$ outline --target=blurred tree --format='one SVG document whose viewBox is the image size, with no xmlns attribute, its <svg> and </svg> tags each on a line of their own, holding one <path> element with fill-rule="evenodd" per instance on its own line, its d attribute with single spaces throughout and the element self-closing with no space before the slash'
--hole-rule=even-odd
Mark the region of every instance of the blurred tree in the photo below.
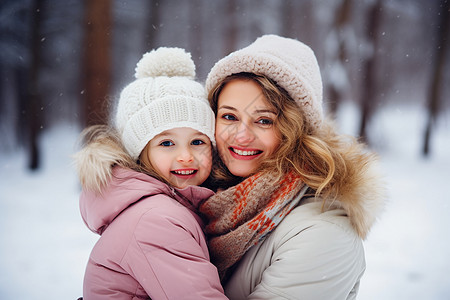
<svg viewBox="0 0 450 300">
<path fill-rule="evenodd" d="M 227 3 L 226 16 L 225 21 L 226 19 L 225 49 L 225 54 L 227 55 L 232 52 L 236 50 L 237 44 L 238 23 L 236 10 L 239 8 L 236 0 L 228 0 Z"/>
<path fill-rule="evenodd" d="M 29 74 L 27 82 L 27 97 L 25 107 L 25 116 L 28 135 L 29 140 L 28 145 L 29 160 L 28 167 L 32 170 L 38 169 L 40 162 L 40 156 L 38 144 L 38 136 L 43 125 L 42 123 L 43 119 L 40 110 L 42 104 L 41 93 L 39 83 L 39 73 L 41 57 L 41 34 L 40 30 L 42 23 L 42 9 L 44 0 L 34 0 L 32 9 L 31 36 L 31 59 L 29 69 Z"/>
<path fill-rule="evenodd" d="M 132 69 L 142 52 L 161 46 L 187 47 L 195 59 L 202 58 L 197 64 L 199 70 L 203 68 L 205 76 L 218 59 L 255 39 L 259 34 L 276 33 L 300 39 L 314 49 L 324 75 L 328 76 L 327 67 L 335 62 L 347 72 L 350 92 L 339 82 L 331 82 L 346 77 L 341 71 L 334 72 L 333 78 L 324 76 L 324 90 L 334 103 L 329 107 L 332 112 L 344 92 L 358 96 L 362 120 L 356 129 L 362 137 L 367 139 L 366 127 L 375 108 L 384 99 L 392 104 L 424 101 L 423 91 L 427 91 L 427 109 L 429 113 L 421 151 L 428 154 L 434 120 L 444 107 L 450 89 L 448 85 L 450 48 L 448 44 L 449 32 L 448 0 L 415 1 L 349 0 L 321 1 L 297 0 L 276 1 L 268 0 L 241 0 L 219 1 L 197 0 L 182 3 L 176 0 L 76 1 L 35 0 L 45 4 L 37 10 L 34 0 L 0 0 L 0 136 L 0 151 L 11 149 L 18 143 L 24 144 L 31 169 L 39 166 L 38 136 L 43 130 L 60 121 L 85 125 L 106 122 L 108 109 L 108 95 L 130 80 Z M 437 23 L 435 8 L 442 6 L 439 45 L 430 47 L 436 28 L 426 25 Z M 332 47 L 325 41 L 334 34 Z M 114 26 L 114 41 L 110 30 Z M 84 101 L 78 101 L 81 92 Z M 412 24 L 417 24 L 413 31 Z"/>
<path fill-rule="evenodd" d="M 368 144 L 369 142 L 367 135 L 367 125 L 374 112 L 375 104 L 377 99 L 376 63 L 377 56 L 376 54 L 379 44 L 379 30 L 381 22 L 382 8 L 382 0 L 377 0 L 369 7 L 368 12 L 366 35 L 369 45 L 369 52 L 364 62 L 363 70 L 364 74 L 363 79 L 363 87 L 360 101 L 361 117 L 359 132 L 359 137 Z"/>
<path fill-rule="evenodd" d="M 284 3 L 281 8 L 282 9 L 282 13 L 281 30 L 283 36 L 295 38 L 296 36 L 296 28 L 295 21 L 297 16 L 296 13 L 298 12 L 295 6 L 295 1 L 291 0 L 285 0 Z"/>
<path fill-rule="evenodd" d="M 85 126 L 107 123 L 109 110 L 107 99 L 110 91 L 111 66 L 110 59 L 110 53 L 111 47 L 110 43 L 111 29 L 111 0 L 101 0 L 93 1 L 85 0 L 85 13 L 86 37 L 84 67 L 84 98 L 85 96 L 83 120 Z"/>
<path fill-rule="evenodd" d="M 336 31 L 337 45 L 337 63 L 339 67 L 338 75 L 345 78 L 336 79 L 333 83 L 328 86 L 328 91 L 330 99 L 329 108 L 330 113 L 335 114 L 341 101 L 344 97 L 344 95 L 348 90 L 348 75 L 345 67 L 347 58 L 346 47 L 346 39 L 347 33 L 351 19 L 352 0 L 342 0 L 342 1 L 336 12 L 333 29 Z"/>
<path fill-rule="evenodd" d="M 440 103 L 443 79 L 444 77 L 444 69 L 448 44 L 449 36 L 450 8 L 450 0 L 440 0 L 440 17 L 438 27 L 438 36 L 435 54 L 434 55 L 434 63 L 429 90 L 429 97 L 427 103 L 427 118 L 422 152 L 424 156 L 428 156 L 430 151 L 430 143 L 432 128 L 438 114 L 440 107 Z"/>
<path fill-rule="evenodd" d="M 28 70 L 30 59 L 30 45 L 29 38 L 31 29 L 30 22 L 31 9 L 29 1 L 2 0 L 0 3 L 0 99 L 0 133 L 1 137 L 0 144 L 0 149 L 10 149 L 14 147 L 16 143 L 23 145 L 27 145 L 29 140 L 28 127 L 26 122 L 24 122 L 27 113 L 26 108 L 28 96 Z"/>
<path fill-rule="evenodd" d="M 148 20 L 149 22 L 149 26 L 147 26 L 146 39 L 146 46 L 145 51 L 149 51 L 154 48 L 155 48 L 157 35 L 159 26 L 160 26 L 160 5 L 163 5 L 157 0 L 150 0 L 150 11 Z"/>
<path fill-rule="evenodd" d="M 343 95 L 349 91 L 348 75 L 345 67 L 347 59 L 346 46 L 347 32 L 350 25 L 352 5 L 352 0 L 342 0 L 336 11 L 335 18 L 331 29 L 331 33 L 333 36 L 337 45 L 331 49 L 335 51 L 334 56 L 335 61 L 331 62 L 330 79 L 326 82 L 328 91 L 329 101 L 328 109 L 331 114 L 335 115 L 339 104 L 345 96 Z"/>
<path fill-rule="evenodd" d="M 192 0 L 189 8 L 190 20 L 189 19 L 190 25 L 189 23 L 190 28 L 189 33 L 190 38 L 189 39 L 189 48 L 193 59 L 196 65 L 197 69 L 197 76 L 200 62 L 202 55 L 201 51 L 202 49 L 203 30 L 202 21 L 202 7 L 203 1 L 199 0 Z"/>
</svg>

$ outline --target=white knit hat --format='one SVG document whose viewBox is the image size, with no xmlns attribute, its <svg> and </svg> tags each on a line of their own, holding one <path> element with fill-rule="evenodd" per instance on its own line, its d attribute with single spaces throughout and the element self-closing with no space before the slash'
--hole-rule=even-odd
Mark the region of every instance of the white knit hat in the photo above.
<svg viewBox="0 0 450 300">
<path fill-rule="evenodd" d="M 230 75 L 243 72 L 262 74 L 270 78 L 287 91 L 291 97 L 295 100 L 303 113 L 307 121 L 313 129 L 319 128 L 323 119 L 322 96 L 322 83 L 319 66 L 313 51 L 308 46 L 297 40 L 282 37 L 275 35 L 264 35 L 248 46 L 232 53 L 217 62 L 211 70 L 207 77 L 206 84 L 206 90 L 209 92 L 220 82 Z"/>
<path fill-rule="evenodd" d="M 183 49 L 162 47 L 145 54 L 137 64 L 135 77 L 138 79 L 125 87 L 121 93 L 116 114 L 115 124 L 127 151 L 133 159 L 137 159 L 148 142 L 155 136 L 166 130 L 183 127 L 188 127 L 196 130 L 208 136 L 212 143 L 215 144 L 214 134 L 215 122 L 214 114 L 209 105 L 203 86 L 194 80 L 195 74 L 195 66 L 190 54 Z"/>
</svg>

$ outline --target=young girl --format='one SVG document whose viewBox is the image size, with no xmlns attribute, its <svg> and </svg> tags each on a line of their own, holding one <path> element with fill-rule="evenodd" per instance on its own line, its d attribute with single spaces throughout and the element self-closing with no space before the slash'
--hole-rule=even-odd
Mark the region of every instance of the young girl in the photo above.
<svg viewBox="0 0 450 300">
<path fill-rule="evenodd" d="M 200 210 L 210 219 L 206 229 L 211 237 L 209 242 L 211 259 L 218 267 L 227 296 L 231 299 L 355 299 L 365 267 L 363 241 L 383 206 L 383 186 L 374 171 L 375 156 L 354 139 L 337 134 L 331 122 L 322 115 L 322 85 L 319 67 L 313 52 L 309 47 L 297 40 L 267 34 L 257 39 L 254 43 L 223 58 L 213 67 L 206 80 L 210 103 L 216 115 L 216 142 L 220 160 L 214 173 L 219 188 L 229 188 L 216 194 L 203 203 Z"/>
<path fill-rule="evenodd" d="M 199 204 L 213 194 L 209 189 L 199 186 L 209 177 L 212 161 L 212 146 L 214 142 L 214 115 L 208 104 L 203 87 L 194 81 L 195 67 L 189 53 L 180 48 L 160 48 L 144 55 L 137 65 L 135 81 L 126 86 L 121 93 L 115 118 L 115 126 L 95 126 L 86 129 L 84 133 L 85 145 L 76 156 L 76 163 L 83 189 L 80 200 L 82 218 L 91 231 L 102 235 L 91 252 L 84 279 L 83 296 L 85 300 L 100 299 L 225 299 L 215 266 L 210 263 L 208 251 L 200 217 L 196 213 Z"/>
</svg>

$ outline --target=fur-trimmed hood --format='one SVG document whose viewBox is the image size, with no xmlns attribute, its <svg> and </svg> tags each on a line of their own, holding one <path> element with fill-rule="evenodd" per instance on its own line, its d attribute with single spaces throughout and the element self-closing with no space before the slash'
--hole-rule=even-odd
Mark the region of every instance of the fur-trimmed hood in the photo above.
<svg viewBox="0 0 450 300">
<path fill-rule="evenodd" d="M 167 195 L 191 210 L 195 213 L 200 203 L 213 195 L 212 191 L 208 189 L 196 186 L 192 186 L 182 189 L 171 188 L 167 185 L 152 177 L 129 169 L 114 166 L 112 178 L 102 192 L 98 193 L 87 190 L 83 190 L 80 196 L 80 209 L 83 220 L 90 230 L 96 233 L 101 234 L 117 216 L 131 205 L 145 198 L 160 195 Z"/>
<path fill-rule="evenodd" d="M 193 211 L 196 212 L 200 203 L 214 194 L 211 190 L 197 186 L 190 186 L 183 189 L 173 188 L 162 182 L 150 176 L 122 166 L 123 154 L 121 146 L 110 139 L 95 139 L 87 144 L 75 156 L 75 163 L 82 186 L 82 192 L 80 196 L 80 209 L 83 220 L 91 231 L 101 234 L 114 219 L 124 210 L 141 199 L 157 195 L 167 195 Z"/>
<path fill-rule="evenodd" d="M 346 211 L 352 226 L 357 233 L 361 238 L 365 239 L 373 225 L 380 216 L 385 206 L 386 192 L 385 183 L 382 179 L 381 173 L 378 169 L 378 162 L 375 156 L 371 156 L 365 163 L 356 163 L 349 171 L 345 180 L 335 186 L 336 194 L 338 195 L 336 199 L 326 199 L 324 203 L 324 209 L 329 210 L 335 208 L 342 208 Z"/>
<path fill-rule="evenodd" d="M 362 239 L 366 238 L 371 228 L 383 211 L 386 197 L 385 184 L 378 169 L 376 156 L 370 155 L 356 155 L 353 162 L 351 162 L 345 178 L 333 186 L 335 198 L 324 200 L 324 211 L 336 208 L 342 208 L 346 211 L 352 225 L 355 230 Z M 75 156 L 75 164 L 84 193 L 88 192 L 99 197 L 104 197 L 104 188 L 113 178 L 113 165 L 131 166 L 131 160 L 116 137 L 103 129 L 89 132 L 89 141 Z M 157 181 L 156 179 L 141 173 L 135 172 L 141 176 Z M 164 184 L 166 192 L 171 193 L 170 188 Z"/>
</svg>

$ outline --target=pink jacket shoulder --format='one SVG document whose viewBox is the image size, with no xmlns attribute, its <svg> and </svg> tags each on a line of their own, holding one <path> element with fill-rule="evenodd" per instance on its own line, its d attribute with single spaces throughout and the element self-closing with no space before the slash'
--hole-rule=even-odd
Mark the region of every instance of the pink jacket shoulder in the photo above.
<svg viewBox="0 0 450 300">
<path fill-rule="evenodd" d="M 175 190 L 149 176 L 129 170 L 118 169 L 107 189 L 100 196 L 83 192 L 80 199 L 80 206 L 83 218 L 90 229 L 102 235 L 92 251 L 85 274 L 83 295 L 87 299 L 130 299 L 135 296 L 140 297 L 149 296 L 153 299 L 225 299 L 215 266 L 210 263 L 206 241 L 202 228 L 201 220 L 195 211 L 201 201 L 212 195 L 210 190 L 199 187 L 192 187 L 182 190 Z"/>
</svg>

